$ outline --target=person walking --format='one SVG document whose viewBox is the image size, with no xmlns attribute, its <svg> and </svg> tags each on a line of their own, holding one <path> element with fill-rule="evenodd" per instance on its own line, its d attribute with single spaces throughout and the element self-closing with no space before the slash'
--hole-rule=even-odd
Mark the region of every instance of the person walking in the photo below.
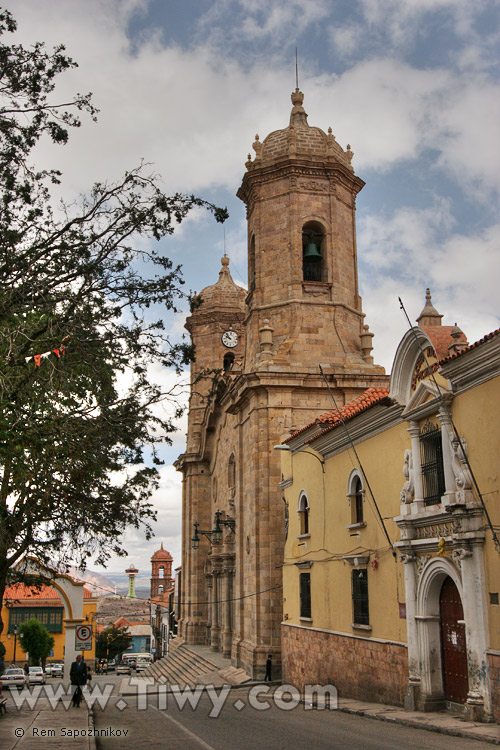
<svg viewBox="0 0 500 750">
<path fill-rule="evenodd" d="M 80 707 L 82 696 L 82 686 L 86 685 L 87 679 L 87 668 L 86 664 L 82 659 L 82 655 L 78 654 L 75 661 L 71 664 L 70 673 L 70 677 L 71 685 L 75 687 L 73 694 L 72 703 L 73 707 Z"/>
<path fill-rule="evenodd" d="M 265 677 L 264 681 L 271 681 L 272 658 L 272 655 L 268 655 L 266 662 Z"/>
</svg>

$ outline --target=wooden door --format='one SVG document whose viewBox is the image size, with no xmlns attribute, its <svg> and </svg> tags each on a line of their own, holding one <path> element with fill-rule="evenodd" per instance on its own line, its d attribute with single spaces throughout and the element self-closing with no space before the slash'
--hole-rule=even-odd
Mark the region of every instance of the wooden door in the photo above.
<svg viewBox="0 0 500 750">
<path fill-rule="evenodd" d="M 468 690 L 467 650 L 466 645 L 465 626 L 458 621 L 463 621 L 463 608 L 459 593 L 455 584 L 451 578 L 447 577 L 443 583 L 440 594 L 440 625 L 443 683 L 443 689 L 446 700 L 461 703 L 466 701 Z"/>
</svg>

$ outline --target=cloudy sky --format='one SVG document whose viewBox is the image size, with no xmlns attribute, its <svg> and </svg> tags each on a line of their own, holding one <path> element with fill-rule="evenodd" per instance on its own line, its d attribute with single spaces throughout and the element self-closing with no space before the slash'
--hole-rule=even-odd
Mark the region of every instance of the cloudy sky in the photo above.
<svg viewBox="0 0 500 750">
<path fill-rule="evenodd" d="M 166 243 L 166 252 L 183 266 L 187 289 L 198 290 L 216 280 L 225 243 L 235 281 L 246 285 L 246 234 L 244 208 L 235 197 L 256 132 L 262 137 L 288 124 L 291 91 L 295 86 L 295 50 L 298 46 L 300 85 L 311 125 L 332 129 L 341 146 L 352 145 L 355 172 L 367 183 L 358 198 L 357 223 L 361 291 L 368 323 L 375 334 L 375 359 L 390 371 L 394 350 L 406 327 L 397 299 L 401 295 L 412 320 L 421 312 L 427 285 L 445 324 L 459 323 L 471 342 L 499 326 L 498 283 L 500 239 L 499 201 L 500 183 L 500 69 L 499 64 L 500 0 L 187 0 L 18 0 L 5 3 L 19 21 L 18 40 L 26 44 L 44 40 L 49 46 L 62 42 L 80 67 L 64 76 L 58 94 L 92 91 L 100 111 L 98 124 L 87 122 L 62 150 L 43 146 L 38 155 L 40 162 L 63 169 L 65 196 L 70 197 L 87 190 L 94 181 L 116 178 L 145 158 L 163 178 L 167 190 L 193 192 L 228 208 L 231 216 L 224 229 L 203 213 L 194 213 Z M 146 547 L 140 533 L 127 536 L 129 559 L 149 575 L 149 558 L 161 540 L 180 563 L 180 478 L 170 464 L 183 449 L 185 422 L 171 447 L 165 451 L 162 486 L 155 498 L 159 512 L 156 542 Z M 174 335 L 182 334 L 184 319 L 170 320 Z M 113 560 L 109 570 L 124 570 L 126 562 Z"/>
</svg>

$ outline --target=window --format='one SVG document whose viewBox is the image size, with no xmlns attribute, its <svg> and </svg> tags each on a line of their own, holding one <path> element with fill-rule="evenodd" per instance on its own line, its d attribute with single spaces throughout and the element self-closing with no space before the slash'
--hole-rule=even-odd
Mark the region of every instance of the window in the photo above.
<svg viewBox="0 0 500 750">
<path fill-rule="evenodd" d="M 320 223 L 312 221 L 307 223 L 303 226 L 302 233 L 302 244 L 303 278 L 304 281 L 327 281 L 326 264 L 326 252 L 325 231 Z"/>
<path fill-rule="evenodd" d="M 309 505 L 307 496 L 304 492 L 299 497 L 298 511 L 299 517 L 299 536 L 309 535 Z"/>
<path fill-rule="evenodd" d="M 425 505 L 433 505 L 441 503 L 441 498 L 445 491 L 445 485 L 441 431 L 439 426 L 429 422 L 422 427 L 420 434 L 421 462 L 421 466 L 423 485 L 423 492 Z"/>
<path fill-rule="evenodd" d="M 164 568 L 165 567 L 161 566 L 159 568 L 159 577 L 162 578 L 164 577 Z"/>
<path fill-rule="evenodd" d="M 349 477 L 348 490 L 348 498 L 351 511 L 351 524 L 346 528 L 350 528 L 354 526 L 365 526 L 366 524 L 364 517 L 364 500 L 365 492 L 362 479 L 358 469 L 354 469 Z"/>
<path fill-rule="evenodd" d="M 310 573 L 300 573 L 300 617 L 305 618 L 311 618 L 311 603 L 310 580 Z"/>
<path fill-rule="evenodd" d="M 248 261 L 248 277 L 249 293 L 253 292 L 255 288 L 255 237 L 256 236 L 252 235 L 249 246 Z"/>
<path fill-rule="evenodd" d="M 228 488 L 233 489 L 236 484 L 236 462 L 234 454 L 231 454 L 228 463 Z"/>
<path fill-rule="evenodd" d="M 352 570 L 352 588 L 353 610 L 353 623 L 360 625 L 369 625 L 368 587 L 367 569 Z"/>
<path fill-rule="evenodd" d="M 227 372 L 231 371 L 232 368 L 234 363 L 235 355 L 232 353 L 227 353 L 224 355 L 223 362 L 223 369 L 226 373 Z"/>
</svg>

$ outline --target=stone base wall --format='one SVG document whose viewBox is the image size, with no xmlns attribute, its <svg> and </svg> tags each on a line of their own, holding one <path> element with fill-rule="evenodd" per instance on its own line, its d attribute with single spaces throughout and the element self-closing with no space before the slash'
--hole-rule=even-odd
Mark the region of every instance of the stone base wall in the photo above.
<svg viewBox="0 0 500 750">
<path fill-rule="evenodd" d="M 492 714 L 495 721 L 500 722 L 500 653 L 495 654 L 489 653 L 488 656 L 491 692 L 492 708 Z"/>
<path fill-rule="evenodd" d="M 376 702 L 403 706 L 408 680 L 408 659 L 406 646 L 390 642 L 384 642 L 298 627 L 282 625 L 282 638 L 283 682 L 294 685 L 300 689 L 307 684 L 333 684 L 337 689 L 339 697 L 347 697 Z"/>
</svg>

